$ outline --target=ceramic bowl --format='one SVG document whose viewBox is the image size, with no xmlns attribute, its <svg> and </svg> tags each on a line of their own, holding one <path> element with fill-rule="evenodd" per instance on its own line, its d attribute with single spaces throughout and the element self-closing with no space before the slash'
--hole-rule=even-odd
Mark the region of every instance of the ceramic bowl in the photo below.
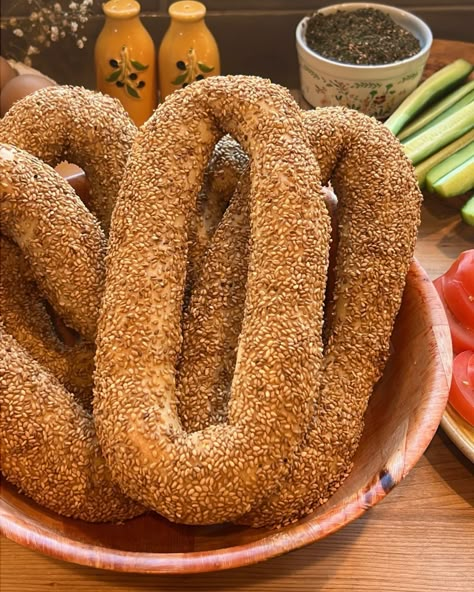
<svg viewBox="0 0 474 592">
<path fill-rule="evenodd" d="M 306 44 L 306 29 L 309 16 L 302 19 L 296 28 L 296 43 L 300 72 L 301 92 L 308 103 L 314 107 L 341 105 L 355 109 L 380 119 L 388 117 L 409 93 L 415 89 L 419 82 L 432 45 L 432 34 L 429 28 L 422 20 L 410 13 L 391 6 L 369 3 L 344 3 L 328 6 L 317 11 L 323 14 L 329 14 L 340 10 L 351 11 L 362 8 L 376 8 L 390 15 L 395 22 L 410 32 L 419 40 L 421 48 L 417 54 L 404 60 L 384 65 L 356 65 L 341 63 L 323 57 L 312 50 Z"/>
<path fill-rule="evenodd" d="M 145 515 L 119 525 L 86 523 L 78 520 L 63 518 L 37 505 L 6 482 L 2 483 L 0 506 L 1 530 L 5 536 L 23 545 L 57 558 L 85 565 L 125 572 L 160 573 L 188 573 L 220 570 L 252 564 L 306 545 L 334 532 L 355 519 L 386 496 L 407 474 L 422 455 L 435 433 L 446 405 L 451 375 L 451 340 L 444 309 L 432 284 L 419 264 L 415 262 L 409 272 L 402 305 L 393 331 L 391 353 L 383 377 L 376 386 L 367 410 L 364 432 L 355 458 L 352 472 L 335 494 L 328 502 L 300 521 L 279 530 L 256 529 L 226 525 L 211 527 L 194 527 L 172 524 L 155 514 Z"/>
</svg>

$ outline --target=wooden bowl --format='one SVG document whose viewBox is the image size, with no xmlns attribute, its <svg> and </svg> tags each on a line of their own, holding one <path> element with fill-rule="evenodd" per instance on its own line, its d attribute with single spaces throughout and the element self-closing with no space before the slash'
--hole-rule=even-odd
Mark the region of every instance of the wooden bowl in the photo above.
<svg viewBox="0 0 474 592">
<path fill-rule="evenodd" d="M 330 501 L 299 522 L 279 530 L 255 529 L 226 525 L 211 527 L 191 527 L 172 524 L 155 514 L 146 515 L 120 525 L 94 524 L 63 518 L 38 506 L 7 483 L 3 482 L 0 505 L 2 532 L 13 541 L 57 558 L 85 565 L 125 572 L 162 573 L 187 573 L 222 570 L 256 563 L 313 542 L 339 529 L 359 516 L 386 496 L 389 491 L 404 478 L 425 451 L 437 428 L 446 404 L 451 376 L 451 341 L 444 310 L 428 277 L 416 261 L 410 269 L 402 307 L 397 320 L 392 340 L 392 353 L 382 379 L 377 385 L 367 411 L 366 426 L 354 463 L 354 470 Z"/>
</svg>

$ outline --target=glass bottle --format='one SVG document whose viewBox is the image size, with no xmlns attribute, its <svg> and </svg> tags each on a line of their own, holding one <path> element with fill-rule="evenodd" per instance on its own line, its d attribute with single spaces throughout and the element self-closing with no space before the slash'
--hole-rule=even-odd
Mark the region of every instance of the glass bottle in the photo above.
<svg viewBox="0 0 474 592">
<path fill-rule="evenodd" d="M 172 3 L 168 10 L 171 17 L 171 22 L 159 48 L 158 63 L 160 97 L 162 101 L 175 90 L 184 87 L 194 81 L 210 76 L 220 74 L 220 61 L 219 52 L 216 41 L 205 23 L 206 7 L 200 2 L 192 0 L 185 0 Z"/>
<path fill-rule="evenodd" d="M 156 58 L 155 46 L 151 37 L 139 18 L 141 8 L 139 3 L 135 0 L 110 0 L 102 5 L 106 17 L 104 26 L 97 39 L 95 48 L 96 85 L 98 90 L 119 99 L 138 127 L 149 118 L 156 106 L 157 101 Z"/>
</svg>

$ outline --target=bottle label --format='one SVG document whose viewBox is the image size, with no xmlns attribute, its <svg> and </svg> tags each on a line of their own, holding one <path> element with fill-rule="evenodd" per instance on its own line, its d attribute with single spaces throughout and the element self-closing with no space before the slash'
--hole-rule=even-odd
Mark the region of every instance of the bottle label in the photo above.
<svg viewBox="0 0 474 592">
<path fill-rule="evenodd" d="M 133 98 L 138 99 L 142 98 L 140 92 L 146 85 L 145 81 L 140 79 L 141 73 L 148 69 L 149 65 L 145 65 L 134 59 L 130 55 L 127 46 L 122 46 L 119 59 L 113 58 L 109 59 L 109 64 L 112 69 L 111 73 L 105 79 L 107 83 L 112 84 L 120 88 L 128 95 Z"/>
<path fill-rule="evenodd" d="M 176 67 L 180 73 L 171 82 L 174 86 L 185 87 L 193 81 L 203 79 L 205 75 L 211 73 L 214 69 L 214 67 L 199 61 L 196 54 L 195 49 L 191 47 L 188 51 L 185 59 L 176 61 Z"/>
</svg>

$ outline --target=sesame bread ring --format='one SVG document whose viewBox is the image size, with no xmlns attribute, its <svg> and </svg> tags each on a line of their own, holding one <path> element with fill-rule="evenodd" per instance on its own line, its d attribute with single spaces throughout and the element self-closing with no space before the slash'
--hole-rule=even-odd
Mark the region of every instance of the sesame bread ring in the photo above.
<svg viewBox="0 0 474 592">
<path fill-rule="evenodd" d="M 6 332 L 0 318 L 0 455 L 2 472 L 6 478 L 38 503 L 60 514 L 93 522 L 118 521 L 130 518 L 143 512 L 143 508 L 123 495 L 116 485 L 112 483 L 109 470 L 102 456 L 95 434 L 92 416 L 74 398 L 44 367 L 39 364 Z"/>
<path fill-rule="evenodd" d="M 95 348 L 93 344 L 80 341 L 73 345 L 66 344 L 59 339 L 47 310 L 45 301 L 41 297 L 28 265 L 19 248 L 11 241 L 0 235 L 0 314 L 7 332 L 15 338 L 33 358 L 56 377 L 67 389 L 71 391 L 83 406 L 89 407 L 92 400 L 92 378 Z"/>
<path fill-rule="evenodd" d="M 20 247 L 30 266 L 37 284 L 54 309 L 68 325 L 91 341 L 95 335 L 99 308 L 104 281 L 106 240 L 97 220 L 85 207 L 68 183 L 50 167 L 30 154 L 13 146 L 0 143 L 0 231 Z"/>
<path fill-rule="evenodd" d="M 104 228 L 108 229 L 111 214 L 116 198 L 130 148 L 136 133 L 136 127 L 118 100 L 102 94 L 79 87 L 65 86 L 55 86 L 41 89 L 16 102 L 0 122 L 0 142 L 11 144 L 25 150 L 53 167 L 63 160 L 75 163 L 84 170 L 90 183 L 90 206 L 101 222 Z"/>
<path fill-rule="evenodd" d="M 422 198 L 412 167 L 395 137 L 379 122 L 355 111 L 334 107 L 314 110 L 304 114 L 311 144 L 320 161 L 323 184 L 330 178 L 338 199 L 337 215 L 339 231 L 333 302 L 329 315 L 329 339 L 325 348 L 320 387 L 314 398 L 315 413 L 300 450 L 289 458 L 290 472 L 280 490 L 238 522 L 259 526 L 289 523 L 310 512 L 330 497 L 347 475 L 364 426 L 363 418 L 373 387 L 382 374 L 389 352 L 389 344 L 395 318 L 400 306 L 408 270 L 413 258 Z"/>
<path fill-rule="evenodd" d="M 315 414 L 305 442 L 291 462 L 291 479 L 280 493 L 239 521 L 257 526 L 289 522 L 309 512 L 329 497 L 347 475 L 363 426 L 363 415 L 372 390 L 384 367 L 394 319 L 400 303 L 408 267 L 413 255 L 421 198 L 411 167 L 396 142 L 382 125 L 356 112 L 336 108 L 318 110 L 305 113 L 311 143 L 320 162 L 323 184 L 331 179 L 340 198 L 339 229 L 344 237 L 337 255 L 336 290 L 329 307 L 328 331 L 329 337 L 322 377 L 322 388 L 314 394 Z M 214 422 L 226 420 L 225 378 L 220 382 L 222 368 L 233 367 L 244 301 L 239 295 L 244 290 L 247 272 L 246 249 L 249 221 L 245 209 L 232 202 L 206 254 L 201 277 L 196 284 L 185 325 L 181 371 L 180 408 L 188 430 L 203 429 Z M 359 179 L 360 172 L 352 174 L 354 162 L 360 162 L 365 177 Z M 196 396 L 202 383 L 206 385 L 207 397 Z M 360 269 L 354 258 L 360 253 L 364 270 Z M 357 305 L 369 318 L 363 323 Z M 234 304 L 228 314 L 225 308 L 225 302 Z M 362 281 L 353 271 L 363 275 Z M 357 301 L 353 307 L 345 303 Z"/>
<path fill-rule="evenodd" d="M 94 411 L 98 438 L 114 477 L 127 494 L 174 521 L 189 523 L 216 523 L 236 518 L 273 490 L 287 471 L 284 460 L 298 445 L 311 415 L 311 394 L 317 389 L 321 354 L 322 305 L 327 264 L 330 221 L 321 196 L 318 165 L 307 144 L 301 111 L 286 90 L 256 77 L 209 77 L 171 95 L 137 134 L 112 220 L 107 263 L 107 278 L 98 331 L 95 380 Z M 245 311 L 230 399 L 228 421 L 191 434 L 184 431 L 176 411 L 175 370 L 181 339 L 181 311 L 186 269 L 187 232 L 206 165 L 215 142 L 224 133 L 231 133 L 251 157 L 251 250 Z"/>
</svg>

